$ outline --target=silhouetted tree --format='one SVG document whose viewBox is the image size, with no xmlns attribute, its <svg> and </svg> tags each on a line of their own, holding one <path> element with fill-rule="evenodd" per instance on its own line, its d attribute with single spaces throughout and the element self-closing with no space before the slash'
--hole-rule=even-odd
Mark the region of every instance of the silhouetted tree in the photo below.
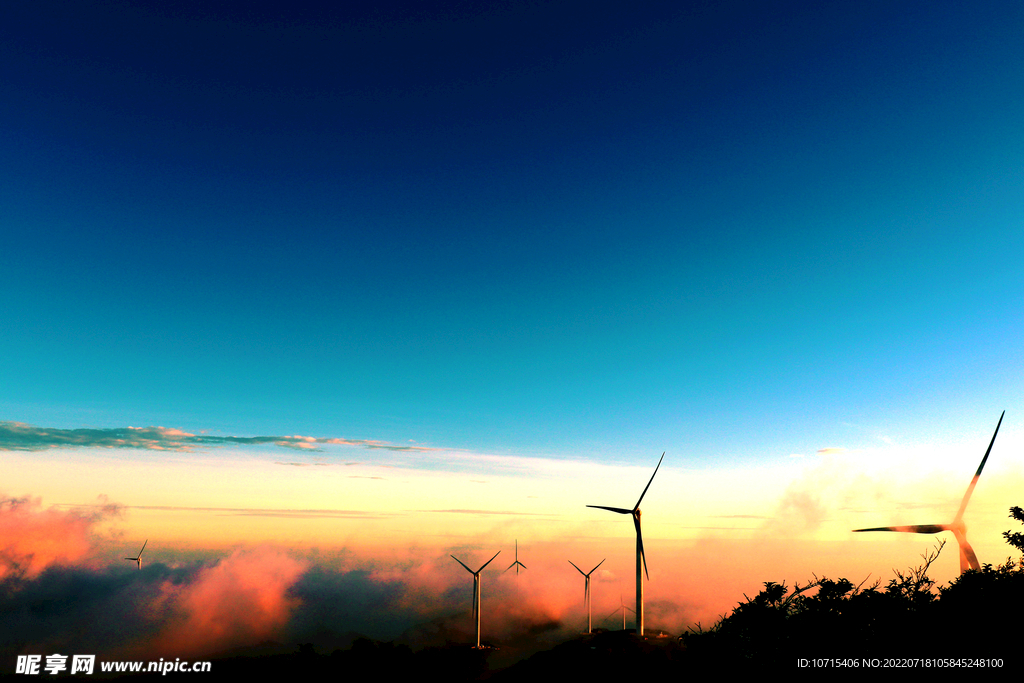
<svg viewBox="0 0 1024 683">
<path fill-rule="evenodd" d="M 1018 532 L 1012 532 L 1008 530 L 1002 533 L 1007 542 L 1018 550 L 1024 553 L 1024 533 Z M 1024 524 L 1024 510 L 1017 506 L 1010 508 L 1010 517 Z"/>
<path fill-rule="evenodd" d="M 708 631 L 700 629 L 683 635 L 691 665 L 713 667 L 714 662 L 728 661 L 751 668 L 791 666 L 796 657 L 812 652 L 821 657 L 904 656 L 927 645 L 934 635 L 937 596 L 933 590 L 934 583 L 926 574 L 944 546 L 941 542 L 935 549 L 923 555 L 924 564 L 897 574 L 883 590 L 878 580 L 866 589 L 842 577 L 836 581 L 823 576 L 791 590 L 784 585 L 768 581 L 758 595 L 743 602 Z"/>
</svg>

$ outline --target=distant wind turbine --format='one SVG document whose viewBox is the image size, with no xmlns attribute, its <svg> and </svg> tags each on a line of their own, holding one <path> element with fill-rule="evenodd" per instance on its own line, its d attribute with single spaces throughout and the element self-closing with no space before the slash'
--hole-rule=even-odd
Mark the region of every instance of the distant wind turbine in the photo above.
<svg viewBox="0 0 1024 683">
<path fill-rule="evenodd" d="M 636 534 L 636 613 L 637 635 L 644 636 L 643 586 L 643 575 L 647 575 L 648 580 L 647 568 L 642 538 L 641 525 L 641 515 L 640 504 L 653 480 L 664 457 L 664 451 L 655 470 L 655 471 L 633 509 L 626 509 L 602 506 L 588 505 L 589 507 L 607 510 L 617 513 L 631 515 L 634 523 Z M 643 571 L 641 575 L 641 564 Z"/>
<path fill-rule="evenodd" d="M 140 571 L 141 569 L 141 559 L 143 552 L 145 548 L 148 543 L 148 538 L 144 543 L 144 544 L 137 557 L 128 557 L 124 558 L 125 560 L 132 561 L 136 562 Z"/>
<path fill-rule="evenodd" d="M 592 632 L 591 602 L 590 583 L 591 574 L 605 561 L 606 557 L 588 573 L 583 572 L 580 568 L 569 560 L 569 563 L 583 575 L 585 579 L 585 590 L 584 601 L 587 607 L 588 623 L 588 633 Z"/>
<path fill-rule="evenodd" d="M 505 571 L 505 572 L 509 571 L 512 567 L 516 567 L 516 596 L 518 601 L 519 595 L 519 581 L 518 577 L 519 573 L 519 569 L 521 566 L 524 570 L 528 568 L 518 560 L 518 543 L 516 538 L 516 549 L 515 560 Z"/>
<path fill-rule="evenodd" d="M 481 573 L 483 569 L 495 559 L 500 552 L 499 551 L 475 572 L 453 555 L 450 556 L 455 560 L 474 576 L 473 616 L 476 632 L 476 648 L 480 649 L 480 640 L 481 624 L 480 617 L 481 595 Z"/>
<path fill-rule="evenodd" d="M 512 567 L 516 567 L 516 573 L 518 577 L 519 571 L 519 567 L 522 567 L 524 570 L 528 568 L 518 560 L 518 543 L 516 538 L 515 561 L 505 570 L 506 572 L 512 568 Z"/>
<path fill-rule="evenodd" d="M 633 609 L 625 606 L 620 592 L 620 607 L 615 609 L 604 618 L 604 621 L 612 617 L 616 612 L 621 610 L 622 616 L 622 630 L 625 631 L 625 614 L 626 610 L 630 611 L 635 613 Z"/>
<path fill-rule="evenodd" d="M 970 568 L 980 571 L 981 567 L 976 555 L 966 538 L 966 528 L 962 519 L 968 503 L 988 458 L 997 435 L 1005 412 L 1005 409 L 1000 417 L 987 450 L 973 478 L 966 491 L 954 520 L 949 524 L 941 524 L 879 527 L 853 530 L 856 532 L 887 531 L 927 534 L 933 534 L 945 531 L 952 531 L 959 545 L 961 574 Z"/>
</svg>

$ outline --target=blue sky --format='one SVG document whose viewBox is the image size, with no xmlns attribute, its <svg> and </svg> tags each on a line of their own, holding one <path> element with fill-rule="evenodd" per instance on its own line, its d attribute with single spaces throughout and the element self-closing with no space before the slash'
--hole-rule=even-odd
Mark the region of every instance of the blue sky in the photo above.
<svg viewBox="0 0 1024 683">
<path fill-rule="evenodd" d="M 970 8 L 957 3 L 714 3 L 713 8 L 676 3 L 517 3 L 317 5 L 109 3 L 43 3 L 0 10 L 0 208 L 0 419 L 54 428 L 151 426 L 234 435 L 300 434 L 515 454 L 652 462 L 664 450 L 692 468 L 763 461 L 832 446 L 856 447 L 989 434 L 1000 410 L 1008 409 L 1006 432 L 1021 413 L 1024 243 L 1021 8 L 1009 2 Z"/>
<path fill-rule="evenodd" d="M 478 566 L 497 551 L 506 567 L 517 547 L 529 573 L 486 578 L 496 621 L 578 627 L 580 578 L 565 560 L 596 565 L 595 614 L 610 612 L 635 572 L 635 531 L 629 520 L 585 505 L 633 506 L 663 451 L 666 458 L 642 503 L 651 627 L 674 631 L 716 619 L 768 581 L 806 582 L 810 576 L 889 577 L 949 535 L 853 534 L 851 529 L 950 522 L 1005 408 L 1006 418 L 964 519 L 981 562 L 1002 562 L 1008 507 L 1022 504 L 1024 387 L 1024 132 L 1024 10 L 1014 3 L 892 2 L 714 2 L 233 3 L 41 2 L 0 6 L 0 525 L 9 547 L 0 558 L 0 579 L 18 582 L 10 607 L 59 576 L 106 577 L 112 614 L 129 606 L 176 658 L 188 652 L 172 635 L 186 632 L 209 648 L 307 636 L 308 625 L 387 638 L 433 618 L 468 624 L 468 577 L 449 555 Z M 129 636 L 110 636 L 73 580 L 35 632 L 12 620 L 0 650 L 85 632 L 115 651 Z M 249 576 L 278 607 L 254 628 L 252 597 L 237 597 Z M 932 568 L 940 583 L 960 571 L 954 546 Z M 142 572 L 122 560 L 148 541 Z M 152 619 L 169 603 L 192 620 Z M 204 630 L 200 593 L 216 603 Z M 391 625 L 369 630 L 366 613 L 380 614 Z M 321 605 L 340 606 L 330 619 L 313 619 Z"/>
</svg>

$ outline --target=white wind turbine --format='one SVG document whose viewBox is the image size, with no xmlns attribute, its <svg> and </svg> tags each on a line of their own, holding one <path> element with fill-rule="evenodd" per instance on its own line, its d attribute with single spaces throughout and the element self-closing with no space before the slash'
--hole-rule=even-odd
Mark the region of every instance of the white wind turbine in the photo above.
<svg viewBox="0 0 1024 683">
<path fill-rule="evenodd" d="M 587 607 L 588 619 L 588 629 L 587 633 L 592 633 L 591 600 L 590 586 L 591 574 L 605 561 L 606 557 L 588 573 L 583 572 L 580 568 L 569 560 L 569 563 L 576 568 L 578 572 L 584 576 L 585 580 L 585 592 L 584 601 Z"/>
<path fill-rule="evenodd" d="M 125 560 L 132 561 L 136 562 L 140 571 L 141 569 L 141 559 L 143 552 L 145 548 L 148 543 L 148 538 L 144 543 L 144 544 L 137 557 L 128 557 L 124 558 Z"/>
<path fill-rule="evenodd" d="M 1000 427 L 1005 412 L 1004 410 L 999 419 L 998 423 L 987 450 L 973 478 L 966 491 L 954 520 L 949 524 L 942 524 L 878 527 L 853 530 L 857 532 L 880 531 L 889 531 L 926 534 L 933 534 L 945 531 L 952 531 L 958 543 L 959 547 L 961 574 L 969 569 L 981 570 L 981 567 L 976 555 L 966 538 L 966 528 L 962 518 L 968 503 L 988 458 Z"/>
<path fill-rule="evenodd" d="M 480 619 L 481 591 L 481 571 L 501 553 L 499 551 L 475 572 L 453 555 L 450 556 L 455 560 L 474 576 L 473 616 L 476 633 L 476 648 L 480 649 L 480 628 L 481 624 Z"/>
<path fill-rule="evenodd" d="M 607 510 L 621 514 L 628 514 L 632 517 L 636 532 L 636 613 L 637 635 L 644 636 L 643 585 L 642 580 L 644 574 L 649 579 L 643 545 L 641 527 L 641 515 L 640 504 L 660 466 L 665 454 L 664 451 L 655 470 L 655 471 L 633 509 L 626 509 L 602 506 L 588 505 L 589 507 Z M 641 572 L 641 565 L 643 570 L 643 576 Z"/>
</svg>

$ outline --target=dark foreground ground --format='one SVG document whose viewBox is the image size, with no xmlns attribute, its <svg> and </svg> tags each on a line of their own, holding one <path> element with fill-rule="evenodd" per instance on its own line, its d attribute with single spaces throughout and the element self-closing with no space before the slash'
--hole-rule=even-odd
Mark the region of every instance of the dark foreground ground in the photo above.
<svg viewBox="0 0 1024 683">
<path fill-rule="evenodd" d="M 1019 632 L 987 642 L 970 634 L 929 642 L 928 633 L 904 633 L 901 641 L 878 643 L 844 642 L 842 632 L 822 632 L 800 643 L 779 643 L 780 633 L 761 633 L 739 644 L 700 633 L 683 638 L 668 635 L 637 638 L 632 631 L 599 632 L 580 636 L 509 665 L 502 648 L 474 648 L 459 644 L 413 651 L 406 646 L 360 639 L 349 649 L 320 655 L 307 646 L 290 653 L 214 658 L 210 673 L 121 675 L 117 680 L 279 680 L 298 677 L 320 680 L 416 681 L 420 680 L 516 682 L 602 680 L 641 674 L 660 680 L 682 680 L 683 676 L 716 677 L 730 674 L 779 673 L 803 678 L 842 673 L 873 675 L 884 669 L 934 676 L 933 668 L 992 669 L 971 674 L 1006 675 L 1019 670 Z M 984 628 L 975 635 L 991 635 L 991 629 Z M 100 675 L 76 678 L 104 678 Z"/>
</svg>

